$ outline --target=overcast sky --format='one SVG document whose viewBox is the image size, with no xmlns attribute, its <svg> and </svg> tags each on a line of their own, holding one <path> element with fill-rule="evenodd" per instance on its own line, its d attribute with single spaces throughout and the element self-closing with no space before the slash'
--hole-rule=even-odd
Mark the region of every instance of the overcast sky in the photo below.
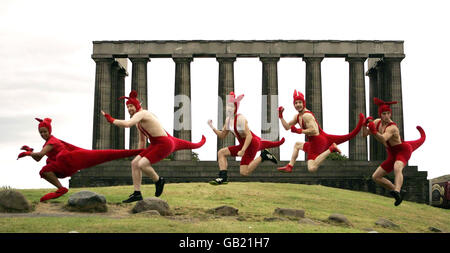
<svg viewBox="0 0 450 253">
<path fill-rule="evenodd" d="M 1 0 L 0 5 L 0 132 L 0 152 L 2 164 L 0 168 L 0 186 L 10 186 L 16 188 L 49 188 L 53 186 L 39 178 L 38 172 L 45 163 L 44 159 L 38 163 L 29 157 L 16 160 L 20 147 L 25 144 L 39 150 L 44 143 L 38 132 L 35 117 L 49 117 L 53 119 L 53 133 L 56 137 L 89 150 L 92 144 L 92 135 L 95 71 L 95 62 L 91 59 L 92 41 L 101 40 L 359 40 L 403 40 L 406 57 L 401 63 L 402 75 L 405 140 L 412 140 L 420 137 L 415 125 L 421 125 L 427 133 L 426 143 L 412 155 L 409 165 L 418 165 L 419 170 L 428 172 L 428 177 L 433 178 L 450 173 L 447 161 L 449 117 L 444 109 L 448 100 L 449 39 L 448 26 L 450 20 L 446 1 L 426 1 L 427 5 L 414 1 L 399 1 L 381 0 L 364 3 L 360 1 L 183 1 L 39 1 Z M 208 118 L 217 123 L 218 62 L 213 58 L 196 59 L 191 64 L 193 141 L 199 141 L 203 133 L 207 139 L 205 146 L 198 150 L 201 160 L 215 160 L 216 137 L 206 124 Z M 343 58 L 325 59 L 322 63 L 324 130 L 332 135 L 348 133 L 348 64 Z M 175 64 L 171 59 L 151 59 L 148 65 L 149 110 L 156 114 L 170 133 L 173 129 L 173 104 Z M 261 89 L 262 63 L 256 58 L 238 58 L 235 64 L 235 89 L 237 94 L 246 93 L 239 112 L 247 116 L 251 130 L 259 135 L 261 127 Z M 301 58 L 282 58 L 278 64 L 279 103 L 286 108 L 285 118 L 293 117 L 292 94 L 295 89 L 305 92 L 305 64 Z M 295 142 L 304 138 L 282 130 L 279 135 L 288 139 L 281 149 L 281 160 L 289 160 Z M 130 91 L 131 75 L 126 78 L 126 94 Z M 344 154 L 348 156 L 348 144 L 341 144 Z M 62 183 L 68 187 L 68 178 Z M 300 153 L 299 159 L 304 159 L 304 154 Z M 366 77 L 366 93 L 369 82 Z M 128 73 L 132 72 L 130 63 Z"/>
</svg>

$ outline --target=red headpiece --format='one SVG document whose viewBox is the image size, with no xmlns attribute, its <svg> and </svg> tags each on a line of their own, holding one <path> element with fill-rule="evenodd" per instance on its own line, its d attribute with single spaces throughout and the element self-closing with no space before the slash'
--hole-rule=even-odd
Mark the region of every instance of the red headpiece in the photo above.
<svg viewBox="0 0 450 253">
<path fill-rule="evenodd" d="M 48 129 L 49 134 L 51 134 L 52 130 L 52 126 L 51 125 L 52 120 L 49 118 L 44 118 L 44 120 L 43 120 L 39 118 L 35 118 L 36 120 L 40 122 L 38 126 L 38 129 L 42 127 L 44 127 Z"/>
<path fill-rule="evenodd" d="M 378 106 L 378 113 L 380 117 L 383 112 L 388 111 L 392 113 L 392 109 L 390 107 L 391 104 L 397 104 L 397 101 L 387 102 L 384 101 L 375 97 L 373 99 L 375 104 Z"/>
<path fill-rule="evenodd" d="M 141 108 L 140 102 L 137 98 L 137 92 L 134 90 L 132 90 L 129 95 L 129 97 L 123 96 L 120 97 L 119 100 L 124 99 L 128 99 L 128 102 L 127 100 L 126 105 L 132 104 L 133 105 L 136 107 L 136 111 L 139 111 Z"/>
<path fill-rule="evenodd" d="M 293 103 L 294 105 L 296 100 L 301 100 L 303 104 L 304 109 L 306 106 L 306 104 L 304 96 L 302 93 L 296 90 L 294 90 L 293 99 Z"/>
<path fill-rule="evenodd" d="M 239 107 L 240 101 L 243 99 L 244 95 L 244 94 L 241 95 L 236 98 L 235 94 L 234 92 L 230 92 L 229 96 L 228 97 L 228 103 L 234 103 L 235 107 L 234 115 L 235 114 L 236 116 L 237 112 L 237 111 Z"/>
</svg>

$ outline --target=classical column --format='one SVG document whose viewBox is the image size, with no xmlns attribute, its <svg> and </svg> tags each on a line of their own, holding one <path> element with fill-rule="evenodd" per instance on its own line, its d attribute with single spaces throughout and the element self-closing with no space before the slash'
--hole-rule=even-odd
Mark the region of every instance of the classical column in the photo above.
<svg viewBox="0 0 450 253">
<path fill-rule="evenodd" d="M 174 111 L 174 131 L 173 136 L 184 140 L 191 141 L 191 131 L 192 127 L 191 120 L 191 105 L 190 101 L 191 97 L 191 91 L 190 64 L 193 60 L 193 57 L 190 55 L 173 55 L 172 57 L 176 65 L 175 70 L 175 88 Z M 175 160 L 192 160 L 192 150 L 181 150 L 176 152 L 175 153 Z"/>
<path fill-rule="evenodd" d="M 232 91 L 234 91 L 234 62 L 236 59 L 236 55 L 217 55 L 216 59 L 219 63 L 218 97 L 221 97 L 218 101 L 218 118 L 217 129 L 221 130 L 224 125 L 226 117 L 226 111 L 227 95 Z M 226 138 L 223 139 L 217 138 L 217 150 L 220 150 L 222 148 L 235 145 L 235 139 L 233 134 L 228 134 Z M 229 160 L 235 160 L 235 157 L 230 156 L 226 158 Z"/>
<path fill-rule="evenodd" d="M 369 116 L 371 116 L 375 119 L 378 118 L 377 107 L 373 102 L 373 98 L 378 96 L 378 75 L 377 71 L 376 66 L 378 63 L 376 62 L 372 64 L 371 63 L 371 59 L 369 59 L 368 70 L 366 74 L 369 78 Z M 370 155 L 369 154 L 370 161 L 379 160 L 378 158 L 377 160 L 377 155 L 379 152 L 379 142 L 371 135 L 369 135 L 369 139 Z"/>
<path fill-rule="evenodd" d="M 375 82 L 372 90 L 374 90 L 370 96 L 370 101 L 373 111 L 371 115 L 374 119 L 381 118 L 378 114 L 378 106 L 373 103 L 373 96 L 383 100 L 387 101 L 386 97 L 387 91 L 385 83 L 385 64 L 380 58 L 374 66 L 376 82 Z M 371 157 L 371 160 L 379 161 L 383 161 L 387 158 L 387 154 L 384 145 L 378 141 L 372 136 L 371 137 L 372 143 L 371 147 L 373 147 L 373 157 Z"/>
<path fill-rule="evenodd" d="M 322 129 L 324 128 L 322 118 L 322 100 L 321 77 L 321 62 L 325 55 L 304 55 L 303 60 L 306 64 L 306 86 L 305 93 L 306 107 L 313 112 Z"/>
<path fill-rule="evenodd" d="M 130 55 L 128 56 L 132 64 L 132 72 L 131 89 L 136 90 L 138 94 L 138 98 L 141 103 L 141 107 L 144 109 L 148 109 L 148 105 L 147 100 L 148 102 L 147 87 L 147 64 L 150 60 L 148 55 Z M 137 149 L 139 140 L 138 139 L 137 126 L 130 127 L 129 149 Z"/>
<path fill-rule="evenodd" d="M 111 99 L 112 107 L 111 116 L 118 119 L 125 119 L 125 102 L 122 100 L 118 100 L 118 98 L 125 95 L 125 76 L 127 75 L 126 66 L 122 66 L 119 62 L 115 61 L 112 65 L 112 82 Z M 120 127 L 112 127 L 112 134 L 111 138 L 113 143 L 112 148 L 117 149 L 125 149 L 125 129 Z"/>
<path fill-rule="evenodd" d="M 359 120 L 359 114 L 362 113 L 366 115 L 365 83 L 364 68 L 364 63 L 368 56 L 366 55 L 349 55 L 346 57 L 346 61 L 349 62 L 349 132 L 353 130 L 356 127 Z M 367 139 L 358 136 L 349 140 L 349 156 L 350 160 L 358 160 L 367 161 Z"/>
<path fill-rule="evenodd" d="M 278 55 L 265 55 L 260 57 L 260 61 L 262 62 L 262 115 L 261 138 L 271 141 L 279 141 L 279 122 L 277 109 L 278 107 L 278 86 L 277 67 L 277 63 L 281 57 Z M 279 147 L 269 149 L 279 160 L 280 154 Z"/>
<path fill-rule="evenodd" d="M 94 102 L 93 125 L 93 136 L 92 149 L 109 149 L 112 147 L 111 136 L 112 125 L 106 121 L 104 117 L 101 113 L 101 109 L 107 112 L 112 112 L 111 100 L 112 78 L 112 64 L 114 60 L 112 55 L 92 55 L 92 59 L 95 61 L 96 65 L 95 87 Z"/>
<path fill-rule="evenodd" d="M 401 138 L 404 139 L 404 128 L 402 98 L 401 68 L 400 65 L 405 56 L 406 55 L 402 54 L 397 55 L 386 55 L 382 58 L 385 65 L 385 74 L 384 74 L 386 89 L 388 92 L 386 99 L 389 101 L 398 101 L 398 103 L 391 106 L 392 110 L 392 119 L 397 125 L 400 131 Z"/>
</svg>

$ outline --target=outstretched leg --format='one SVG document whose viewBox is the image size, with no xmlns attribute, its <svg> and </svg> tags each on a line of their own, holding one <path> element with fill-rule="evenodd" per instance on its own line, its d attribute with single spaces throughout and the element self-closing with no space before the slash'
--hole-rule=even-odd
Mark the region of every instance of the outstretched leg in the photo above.
<svg viewBox="0 0 450 253">
<path fill-rule="evenodd" d="M 403 182 L 403 174 L 402 172 L 405 165 L 402 161 L 398 160 L 394 163 L 395 185 L 395 191 L 400 192 Z"/>
<path fill-rule="evenodd" d="M 262 161 L 262 157 L 260 156 L 259 156 L 247 165 L 241 165 L 240 168 L 240 174 L 243 176 L 249 176 L 257 167 Z"/>
<path fill-rule="evenodd" d="M 285 166 L 283 167 L 278 168 L 278 171 L 283 172 L 288 172 L 288 173 L 292 172 L 292 170 L 298 156 L 300 150 L 303 150 L 304 142 L 296 142 L 294 146 L 294 147 L 290 162 Z"/>
<path fill-rule="evenodd" d="M 159 176 L 158 175 L 151 165 L 149 160 L 145 157 L 144 157 L 139 161 L 138 165 L 144 174 L 151 178 L 155 185 L 156 190 L 155 191 L 155 196 L 158 197 L 162 194 L 165 182 L 164 178 Z"/>
</svg>

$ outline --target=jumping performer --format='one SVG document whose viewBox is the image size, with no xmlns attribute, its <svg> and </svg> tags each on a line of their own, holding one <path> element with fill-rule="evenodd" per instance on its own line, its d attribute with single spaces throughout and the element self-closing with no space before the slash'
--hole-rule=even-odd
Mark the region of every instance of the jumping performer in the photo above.
<svg viewBox="0 0 450 253">
<path fill-rule="evenodd" d="M 39 152 L 33 152 L 34 150 L 26 145 L 22 146 L 21 149 L 26 151 L 19 154 L 17 159 L 27 156 L 31 156 L 34 160 L 39 161 L 45 156 L 47 156 L 46 164 L 39 173 L 41 177 L 58 188 L 56 192 L 49 193 L 43 196 L 40 200 L 42 202 L 51 199 L 57 198 L 68 192 L 68 189 L 62 186 L 58 178 L 70 177 L 78 171 L 87 168 L 109 161 L 132 156 L 139 154 L 143 150 L 88 150 L 80 148 L 60 140 L 52 135 L 52 128 L 51 124 L 52 120 L 49 118 L 42 119 L 36 118 L 39 122 L 38 129 L 41 136 L 46 142 L 45 142 L 41 151 Z"/>
<path fill-rule="evenodd" d="M 283 138 L 279 141 L 267 141 L 257 136 L 249 129 L 247 119 L 241 114 L 237 113 L 240 103 L 244 96 L 243 94 L 236 98 L 234 92 L 230 92 L 227 100 L 226 111 L 227 116 L 222 130 L 218 130 L 212 125 L 212 120 L 208 120 L 208 124 L 217 136 L 222 139 L 226 137 L 231 131 L 239 141 L 239 145 L 231 146 L 218 150 L 219 177 L 209 182 L 213 185 L 228 184 L 227 168 L 228 166 L 226 157 L 231 156 L 235 157 L 238 156 L 242 157 L 240 164 L 240 174 L 244 176 L 249 176 L 257 167 L 262 162 L 268 160 L 274 163 L 277 163 L 277 158 L 266 149 L 269 148 L 278 147 L 284 143 L 285 139 Z M 256 153 L 262 149 L 260 156 L 254 160 Z"/>
<path fill-rule="evenodd" d="M 298 112 L 291 121 L 286 122 L 283 117 L 284 108 L 281 106 L 278 108 L 279 112 L 279 117 L 284 128 L 298 134 L 305 134 L 307 137 L 307 142 L 296 142 L 290 162 L 285 166 L 277 169 L 281 172 L 291 173 L 294 165 L 298 156 L 299 150 L 303 150 L 307 155 L 307 167 L 309 172 L 316 172 L 322 162 L 333 152 L 341 153 L 337 146 L 337 145 L 347 141 L 356 136 L 360 130 L 364 120 L 363 114 L 360 114 L 359 122 L 353 131 L 346 135 L 331 135 L 324 132 L 319 125 L 313 113 L 307 109 L 303 93 L 295 91 L 293 97 L 293 103 L 295 108 Z M 300 125 L 300 129 L 295 127 L 296 123 Z"/>
<path fill-rule="evenodd" d="M 373 120 L 373 117 L 368 117 L 365 121 L 365 126 L 363 126 L 363 136 L 366 137 L 370 134 L 373 136 L 386 147 L 386 151 L 388 155 L 387 159 L 378 167 L 372 176 L 372 179 L 381 186 L 390 191 L 390 193 L 395 199 L 394 205 L 397 206 L 401 204 L 406 193 L 406 190 L 402 190 L 403 178 L 402 170 L 406 165 L 411 156 L 412 152 L 418 148 L 424 143 L 426 136 L 424 130 L 419 126 L 416 127 L 420 134 L 420 138 L 414 141 L 403 141 L 400 136 L 400 132 L 397 126 L 391 119 L 392 113 L 390 105 L 398 103 L 397 101 L 389 102 L 385 102 L 377 98 L 374 98 L 374 102 L 378 107 L 378 114 L 380 118 Z M 388 180 L 385 176 L 394 170 L 395 180 L 394 178 L 395 184 Z"/>
<path fill-rule="evenodd" d="M 107 121 L 117 126 L 128 128 L 136 125 L 139 130 L 139 148 L 146 148 L 135 157 L 131 163 L 134 192 L 130 195 L 128 199 L 123 201 L 127 203 L 143 199 L 140 189 L 142 178 L 142 172 L 153 180 L 156 189 L 155 196 L 159 196 L 162 194 L 165 182 L 165 178 L 158 176 L 152 166 L 172 153 L 179 150 L 188 149 L 196 149 L 201 147 L 206 142 L 206 138 L 202 135 L 201 142 L 194 143 L 176 138 L 165 131 L 160 122 L 154 114 L 142 108 L 137 97 L 137 91 L 130 91 L 129 97 L 122 96 L 118 99 L 127 99 L 126 105 L 131 118 L 128 120 L 121 120 L 115 119 L 103 111 L 101 111 Z M 146 149 L 147 138 L 151 143 Z"/>
</svg>

